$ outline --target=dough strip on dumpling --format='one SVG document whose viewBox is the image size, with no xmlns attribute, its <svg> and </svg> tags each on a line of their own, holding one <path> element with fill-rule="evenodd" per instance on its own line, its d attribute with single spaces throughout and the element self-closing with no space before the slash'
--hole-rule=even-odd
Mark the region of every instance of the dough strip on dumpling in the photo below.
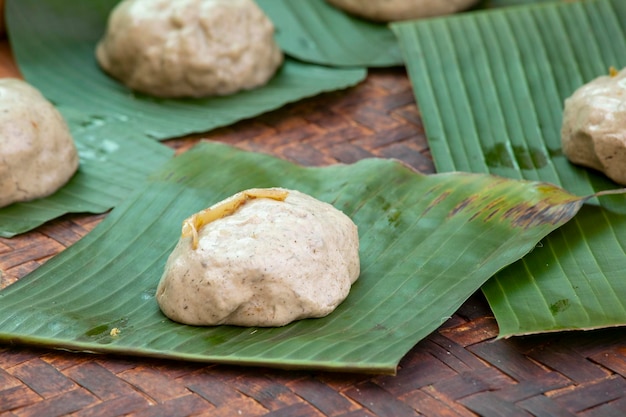
<svg viewBox="0 0 626 417">
<path fill-rule="evenodd" d="M 288 194 L 288 191 L 280 189 L 262 189 L 256 188 L 237 193 L 233 196 L 195 214 L 184 220 L 181 235 L 182 238 L 192 237 L 192 248 L 195 250 L 198 244 L 198 231 L 205 225 L 218 219 L 234 213 L 237 209 L 247 201 L 256 198 L 269 198 L 278 201 L 284 201 Z"/>
</svg>

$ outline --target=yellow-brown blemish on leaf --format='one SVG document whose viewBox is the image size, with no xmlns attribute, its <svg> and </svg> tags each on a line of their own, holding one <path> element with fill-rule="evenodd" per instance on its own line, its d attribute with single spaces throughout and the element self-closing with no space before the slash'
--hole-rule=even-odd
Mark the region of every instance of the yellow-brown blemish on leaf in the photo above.
<svg viewBox="0 0 626 417">
<path fill-rule="evenodd" d="M 488 213 L 483 219 L 484 222 L 489 222 L 495 215 L 499 214 L 505 203 L 504 199 L 502 197 L 498 197 L 484 206 L 484 208 L 480 211 L 483 213 Z"/>
<path fill-rule="evenodd" d="M 619 72 L 614 66 L 610 66 L 609 71 L 609 75 L 612 77 L 618 76 Z"/>
<path fill-rule="evenodd" d="M 422 215 L 426 215 L 433 207 L 435 207 L 444 201 L 451 193 L 451 191 L 443 191 L 427 206 Z"/>
<path fill-rule="evenodd" d="M 546 201 L 540 201 L 532 205 L 527 203 L 519 204 L 511 208 L 504 213 L 504 218 L 509 218 L 515 227 L 526 228 L 548 224 L 555 225 L 568 221 L 577 213 L 584 202 L 583 198 L 558 204 L 552 204 Z"/>
<path fill-rule="evenodd" d="M 448 216 L 449 217 L 453 216 L 472 204 L 476 199 L 476 195 L 472 195 L 462 201 L 452 209 Z"/>
<path fill-rule="evenodd" d="M 209 223 L 232 214 L 241 206 L 251 199 L 266 198 L 284 202 L 288 195 L 288 191 L 280 189 L 262 189 L 256 188 L 240 192 L 225 200 L 199 212 L 194 214 L 183 221 L 182 231 L 181 234 L 182 238 L 192 237 L 192 247 L 194 250 L 198 247 L 199 233 L 200 229 Z"/>
<path fill-rule="evenodd" d="M 500 211 L 501 207 L 504 203 L 503 197 L 498 197 L 494 198 L 494 194 L 489 191 L 492 189 L 497 190 L 501 185 L 503 181 L 494 181 L 493 183 L 482 189 L 481 193 L 470 195 L 454 207 L 448 215 L 448 217 L 454 216 L 467 208 L 473 213 L 469 219 L 470 222 L 482 217 L 484 217 L 483 221 L 487 221 Z"/>
</svg>

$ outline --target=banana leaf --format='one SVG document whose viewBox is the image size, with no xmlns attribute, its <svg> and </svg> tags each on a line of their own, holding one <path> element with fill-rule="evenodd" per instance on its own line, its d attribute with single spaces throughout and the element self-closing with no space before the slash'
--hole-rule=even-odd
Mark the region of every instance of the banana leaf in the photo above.
<svg viewBox="0 0 626 417">
<path fill-rule="evenodd" d="M 387 67 L 405 65 L 396 37 L 386 24 L 368 21 L 351 15 L 331 5 L 324 0 L 256 0 L 259 5 L 275 24 L 277 41 L 285 52 L 295 58 L 311 63 L 341 67 L 348 66 Z M 501 7 L 529 3 L 536 3 L 556 0 L 487 0 L 479 7 Z"/>
<path fill-rule="evenodd" d="M 328 68 L 288 59 L 268 84 L 260 88 L 227 96 L 196 99 L 160 99 L 133 92 L 101 71 L 94 57 L 95 45 L 103 34 L 108 14 L 118 0 L 95 0 L 87 2 L 78 0 L 9 0 L 7 6 L 8 32 L 16 61 L 25 79 L 42 91 L 45 96 L 57 105 L 79 109 L 102 125 L 102 132 L 121 124 L 149 138 L 160 140 L 206 131 L 279 108 L 288 103 L 319 94 L 355 85 L 365 78 L 366 70 L 362 68 Z"/>
<path fill-rule="evenodd" d="M 619 68 L 626 66 L 626 2 L 619 0 L 590 0 L 582 2 L 559 2 L 499 9 L 448 18 L 394 25 L 393 29 L 399 37 L 435 163 L 438 172 L 459 171 L 494 174 L 517 179 L 539 180 L 553 183 L 578 196 L 620 187 L 598 173 L 570 164 L 561 151 L 560 136 L 563 101 L 584 83 L 607 72 L 610 65 Z M 623 284 L 623 272 L 626 268 L 626 199 L 622 196 L 610 196 L 581 211 L 570 224 L 544 239 L 541 246 L 520 261 L 500 272 L 482 288 L 498 321 L 501 337 L 538 332 L 620 326 L 626 324 L 626 288 Z"/>
<path fill-rule="evenodd" d="M 562 2 L 562 3 L 566 2 L 570 2 L 573 0 L 484 0 L 482 3 L 483 7 L 487 8 L 504 7 L 512 6 L 533 4 Z"/>
<path fill-rule="evenodd" d="M 512 180 L 485 174 L 447 173 L 428 176 L 417 173 L 395 160 L 365 159 L 354 164 L 306 168 L 267 155 L 245 152 L 223 144 L 203 142 L 189 151 L 175 157 L 115 209 L 90 234 L 19 281 L 0 292 L 0 342 L 30 344 L 73 350 L 235 364 L 393 374 L 400 359 L 413 345 L 440 326 L 472 294 L 496 272 L 531 251 L 544 236 L 566 223 L 586 201 L 545 183 Z M 280 328 L 251 328 L 230 326 L 198 327 L 175 323 L 162 316 L 154 297 L 166 260 L 180 236 L 181 223 L 187 216 L 245 188 L 273 186 L 297 189 L 334 205 L 352 218 L 359 228 L 361 274 L 346 300 L 326 318 L 302 320 Z"/>
<path fill-rule="evenodd" d="M 137 135 L 121 126 L 114 126 L 106 132 L 102 132 L 99 121 L 70 108 L 58 108 L 72 127 L 71 131 L 78 150 L 80 161 L 79 169 L 69 182 L 49 197 L 12 205 L 0 208 L 0 236 L 7 238 L 29 231 L 48 221 L 68 213 L 102 213 L 112 208 L 138 186 L 143 183 L 148 175 L 172 157 L 173 151 L 165 146 L 153 141 Z"/>
<path fill-rule="evenodd" d="M 397 40 L 386 24 L 371 22 L 354 17 L 330 5 L 324 0 L 308 0 L 304 1 L 284 0 L 257 0 L 258 4 L 273 22 L 276 28 L 276 39 L 285 53 L 295 58 L 311 63 L 336 66 L 351 66 L 384 67 L 403 65 L 402 57 Z"/>
</svg>

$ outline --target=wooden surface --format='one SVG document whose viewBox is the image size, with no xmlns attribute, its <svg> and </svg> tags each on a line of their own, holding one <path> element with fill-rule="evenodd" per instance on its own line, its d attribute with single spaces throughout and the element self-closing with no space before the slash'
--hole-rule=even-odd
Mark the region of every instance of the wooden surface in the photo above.
<svg viewBox="0 0 626 417">
<path fill-rule="evenodd" d="M 477 293 L 434 333 L 414 347 L 403 360 L 396 376 L 376 376 L 264 369 L 73 353 L 22 346 L 0 345 L 0 416 L 193 416 L 330 416 L 334 417 L 459 416 L 626 416 L 626 330 L 614 329 L 589 332 L 558 333 L 497 341 L 497 325 L 483 297 Z M 202 138 L 221 141 L 248 150 L 271 154 L 305 165 L 325 165 L 340 162 L 348 163 L 370 156 L 397 158 L 425 173 L 434 172 L 416 103 L 403 68 L 372 71 L 365 82 L 347 90 L 325 94 L 237 124 L 200 135 L 165 142 L 182 153 Z M 69 215 L 13 239 L 0 239 L 1 288 L 21 278 L 92 230 L 105 215 Z M 0 48 L 0 76 L 18 75 L 5 42 Z"/>
</svg>

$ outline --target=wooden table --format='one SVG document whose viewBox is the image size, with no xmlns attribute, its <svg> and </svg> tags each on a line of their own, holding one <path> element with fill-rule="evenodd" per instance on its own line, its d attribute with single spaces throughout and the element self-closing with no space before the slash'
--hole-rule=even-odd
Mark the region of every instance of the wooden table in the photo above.
<svg viewBox="0 0 626 417">
<path fill-rule="evenodd" d="M 470 298 L 455 315 L 405 356 L 395 377 L 267 369 L 73 353 L 29 347 L 0 345 L 0 416 L 114 416 L 119 415 L 148 416 L 305 416 L 362 417 L 431 416 L 622 416 L 626 415 L 626 332 L 622 329 L 542 335 L 496 341 L 497 325 L 484 298 L 479 293 Z M 425 173 L 435 172 L 408 77 L 402 68 L 371 71 L 366 81 L 356 87 L 311 98 L 244 122 L 191 137 L 164 142 L 182 153 L 202 138 L 222 141 L 247 150 L 272 154 L 305 165 L 325 165 L 341 162 L 348 163 L 370 156 L 397 158 Z M 0 268 L 3 272 L 0 288 L 15 282 L 85 235 L 107 215 L 67 215 L 28 233 L 9 239 L 0 239 Z M 0 44 L 0 76 L 19 76 L 6 41 Z"/>
</svg>

